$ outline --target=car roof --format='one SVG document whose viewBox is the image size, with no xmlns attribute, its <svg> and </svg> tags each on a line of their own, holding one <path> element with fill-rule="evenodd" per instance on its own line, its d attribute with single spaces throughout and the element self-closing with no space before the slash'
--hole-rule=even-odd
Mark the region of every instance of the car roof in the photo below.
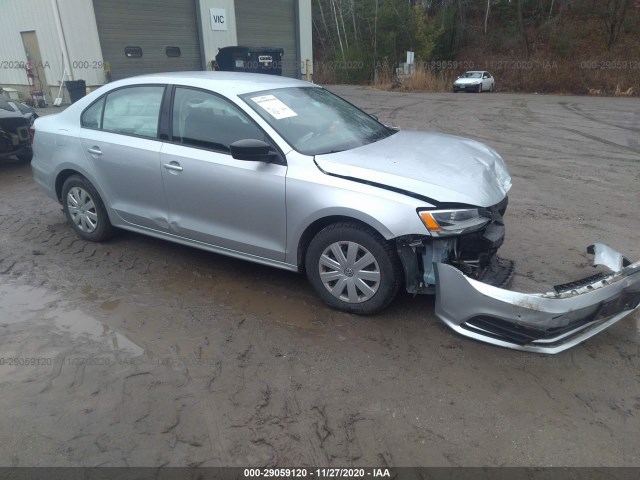
<svg viewBox="0 0 640 480">
<path fill-rule="evenodd" d="M 190 86 L 207 89 L 228 95 L 241 95 L 247 93 L 279 88 L 294 87 L 318 87 L 308 82 L 291 78 L 265 74 L 211 71 L 188 71 L 182 72 L 157 73 L 138 76 L 116 81 L 109 84 L 110 88 L 129 85 L 158 83 Z"/>
</svg>

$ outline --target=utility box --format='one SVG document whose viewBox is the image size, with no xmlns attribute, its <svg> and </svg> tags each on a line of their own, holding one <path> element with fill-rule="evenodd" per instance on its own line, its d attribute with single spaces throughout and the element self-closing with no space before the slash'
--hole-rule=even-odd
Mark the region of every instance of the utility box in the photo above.
<svg viewBox="0 0 640 480">
<path fill-rule="evenodd" d="M 223 71 L 257 73 L 276 75 L 282 76 L 282 60 L 284 53 L 283 48 L 230 46 L 221 48 L 215 58 L 216 64 L 215 70 Z"/>
</svg>

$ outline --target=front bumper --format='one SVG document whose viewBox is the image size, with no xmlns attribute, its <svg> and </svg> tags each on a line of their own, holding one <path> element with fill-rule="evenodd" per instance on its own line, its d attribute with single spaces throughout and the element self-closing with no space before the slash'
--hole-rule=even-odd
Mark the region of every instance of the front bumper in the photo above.
<svg viewBox="0 0 640 480">
<path fill-rule="evenodd" d="M 595 244 L 588 247 L 588 253 L 594 254 L 594 265 L 605 265 L 612 273 L 592 276 L 582 280 L 554 287 L 554 292 L 535 294 L 526 294 L 504 290 L 470 278 L 453 266 L 442 263 L 434 264 L 436 279 L 436 314 L 451 328 L 462 335 L 496 345 L 525 351 L 554 354 L 572 347 L 612 325 L 631 313 L 640 306 L 640 261 L 632 264 L 623 255 L 602 244 Z"/>
<path fill-rule="evenodd" d="M 468 91 L 474 92 L 478 90 L 479 84 L 463 84 L 457 85 L 453 84 L 453 90 L 457 92 L 458 91 L 465 91 L 470 92 Z"/>
<path fill-rule="evenodd" d="M 32 152 L 32 148 L 30 144 L 24 145 L 19 145 L 10 150 L 0 150 L 0 158 L 8 158 L 14 156 L 18 156 L 27 155 Z"/>
</svg>

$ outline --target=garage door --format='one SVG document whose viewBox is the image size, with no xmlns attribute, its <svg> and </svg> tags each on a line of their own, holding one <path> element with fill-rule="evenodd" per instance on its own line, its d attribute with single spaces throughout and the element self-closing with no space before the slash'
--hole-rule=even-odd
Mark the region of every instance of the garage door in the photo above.
<svg viewBox="0 0 640 480">
<path fill-rule="evenodd" d="M 279 47 L 284 49 L 283 66 L 283 75 L 297 78 L 299 69 L 297 55 L 296 24 L 294 0 L 236 0 L 235 5 L 237 37 L 239 46 L 260 47 Z"/>
<path fill-rule="evenodd" d="M 202 70 L 199 42 L 195 0 L 93 0 L 98 32 L 104 61 L 109 63 L 112 80 L 143 74 L 167 71 Z"/>
</svg>

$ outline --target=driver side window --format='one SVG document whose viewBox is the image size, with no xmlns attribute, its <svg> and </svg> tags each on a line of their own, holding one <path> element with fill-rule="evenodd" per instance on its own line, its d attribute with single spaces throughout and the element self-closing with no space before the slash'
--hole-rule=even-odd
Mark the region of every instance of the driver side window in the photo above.
<svg viewBox="0 0 640 480">
<path fill-rule="evenodd" d="M 176 87 L 173 103 L 172 132 L 172 141 L 183 145 L 229 153 L 231 144 L 242 139 L 254 139 L 265 140 L 265 134 L 248 117 L 245 113 L 229 102 L 213 94 L 189 88 Z"/>
</svg>

